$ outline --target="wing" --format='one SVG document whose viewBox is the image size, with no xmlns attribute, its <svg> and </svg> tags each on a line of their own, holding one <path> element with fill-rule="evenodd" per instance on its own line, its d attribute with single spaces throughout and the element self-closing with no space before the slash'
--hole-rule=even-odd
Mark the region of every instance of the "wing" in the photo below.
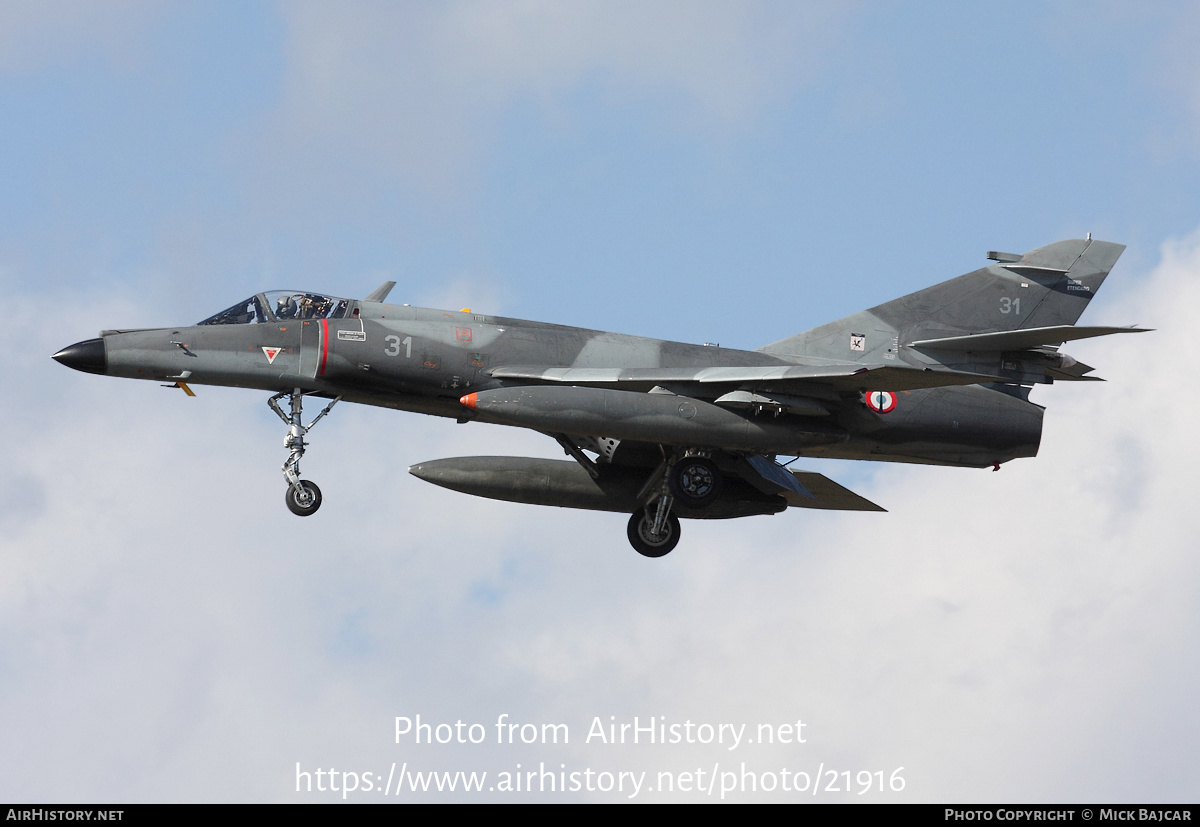
<svg viewBox="0 0 1200 827">
<path fill-rule="evenodd" d="M 709 386 L 714 390 L 721 385 L 761 385 L 784 390 L 791 388 L 798 392 L 810 392 L 815 387 L 822 387 L 835 394 L 872 390 L 897 391 L 936 387 L 1007 381 L 1004 376 L 931 367 L 921 368 L 897 365 L 875 365 L 847 364 L 830 366 L 775 365 L 771 366 L 679 368 L 549 368 L 537 366 L 505 366 L 492 369 L 489 374 L 496 379 L 536 383 L 605 387 L 647 391 L 656 386 L 688 385 Z"/>
<path fill-rule="evenodd" d="M 1153 332 L 1149 329 L 1130 326 L 1124 327 L 1059 325 L 1055 326 L 920 340 L 910 343 L 910 347 L 932 350 L 961 351 L 1017 351 L 1057 345 L 1070 341 L 1122 333 Z"/>
<path fill-rule="evenodd" d="M 606 387 L 645 392 L 657 386 L 670 387 L 673 391 L 686 393 L 688 384 L 714 392 L 721 384 L 733 387 L 751 386 L 804 396 L 825 396 L 871 391 L 902 391 L 951 386 L 992 383 L 1037 382 L 1038 378 L 1016 377 L 1010 372 L 978 370 L 993 363 L 999 367 L 1001 353 L 1038 351 L 1070 341 L 1122 333 L 1150 332 L 1146 328 L 1059 325 L 1055 326 L 917 340 L 905 345 L 940 361 L 919 366 L 891 362 L 868 364 L 853 362 L 813 365 L 785 365 L 709 367 L 595 368 L 528 366 L 500 366 L 489 371 L 493 378 L 527 383 Z M 1045 355 L 1030 353 L 1034 373 L 1061 379 L 1082 379 L 1091 368 L 1085 365 L 1071 371 L 1077 363 L 1071 359 L 1046 360 Z M 970 361 L 951 367 L 956 359 L 949 354 L 972 354 Z"/>
<path fill-rule="evenodd" d="M 811 498 L 791 493 L 783 494 L 790 507 L 831 510 L 887 512 L 884 508 L 858 495 L 819 473 L 803 471 L 792 471 L 798 482 L 812 494 Z"/>
<path fill-rule="evenodd" d="M 775 494 L 783 497 L 791 507 L 827 510 L 847 510 L 885 512 L 885 509 L 845 488 L 822 474 L 816 472 L 788 470 L 769 457 L 760 455 L 751 455 L 742 458 L 734 472 L 752 486 L 765 494 Z"/>
</svg>

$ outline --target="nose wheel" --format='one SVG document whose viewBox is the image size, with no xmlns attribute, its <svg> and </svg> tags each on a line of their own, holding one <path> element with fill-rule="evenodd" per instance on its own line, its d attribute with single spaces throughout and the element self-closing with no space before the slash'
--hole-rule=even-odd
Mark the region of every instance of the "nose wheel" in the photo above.
<svg viewBox="0 0 1200 827">
<path fill-rule="evenodd" d="M 289 450 L 289 456 L 281 469 L 288 486 L 285 496 L 286 505 L 291 512 L 299 516 L 310 516 L 318 510 L 322 502 L 322 495 L 318 486 L 311 481 L 301 479 L 299 463 L 306 450 L 306 434 L 328 413 L 341 397 L 334 398 L 308 426 L 302 424 L 303 391 L 297 388 L 292 391 L 277 394 L 268 400 L 268 405 L 289 428 L 283 446 Z M 278 402 L 285 397 L 289 397 L 289 412 L 285 414 Z"/>
<path fill-rule="evenodd" d="M 286 505 L 290 511 L 298 516 L 308 516 L 316 512 L 322 503 L 322 495 L 318 485 L 308 480 L 300 480 L 297 485 L 288 488 L 285 494 Z"/>
<path fill-rule="evenodd" d="M 660 490 L 649 498 L 646 505 L 634 512 L 627 525 L 627 537 L 634 550 L 645 557 L 656 558 L 664 556 L 674 549 L 678 543 L 681 535 L 680 522 L 677 516 L 671 512 L 674 500 L 665 481 L 659 481 Z M 656 481 L 653 476 L 647 485 L 652 487 Z"/>
<path fill-rule="evenodd" d="M 681 531 L 679 518 L 669 511 L 660 521 L 656 519 L 659 508 L 657 503 L 634 513 L 628 522 L 627 535 L 630 543 L 637 552 L 645 557 L 656 558 L 664 556 L 673 550 L 680 540 Z"/>
</svg>

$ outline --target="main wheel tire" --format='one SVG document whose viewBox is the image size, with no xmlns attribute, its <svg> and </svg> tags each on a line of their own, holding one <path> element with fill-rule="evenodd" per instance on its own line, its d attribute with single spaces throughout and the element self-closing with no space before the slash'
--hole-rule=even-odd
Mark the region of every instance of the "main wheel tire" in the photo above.
<svg viewBox="0 0 1200 827">
<path fill-rule="evenodd" d="M 672 513 L 668 515 L 663 534 L 657 538 L 651 535 L 650 530 L 654 523 L 649 509 L 643 509 L 634 513 L 628 522 L 627 535 L 630 543 L 636 551 L 646 557 L 655 558 L 664 556 L 674 549 L 679 541 L 681 532 L 679 519 Z"/>
<path fill-rule="evenodd" d="M 717 499 L 721 491 L 723 479 L 720 472 L 712 461 L 703 457 L 686 457 L 674 464 L 669 477 L 669 486 L 672 495 L 686 508 L 698 509 L 706 507 Z"/>
<path fill-rule="evenodd" d="M 318 510 L 322 502 L 322 495 L 318 485 L 308 480 L 301 480 L 299 486 L 308 496 L 302 499 L 296 487 L 289 487 L 285 493 L 285 499 L 288 509 L 294 514 L 300 516 L 310 516 Z"/>
</svg>

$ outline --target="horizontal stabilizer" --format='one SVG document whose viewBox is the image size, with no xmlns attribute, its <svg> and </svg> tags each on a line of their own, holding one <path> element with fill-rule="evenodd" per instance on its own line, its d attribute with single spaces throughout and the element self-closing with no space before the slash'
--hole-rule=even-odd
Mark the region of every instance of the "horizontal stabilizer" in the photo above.
<svg viewBox="0 0 1200 827">
<path fill-rule="evenodd" d="M 1047 376 L 1057 381 L 1105 381 L 1100 377 L 1087 375 L 1095 369 L 1089 365 L 1076 361 L 1071 364 L 1052 368 L 1047 368 L 1045 372 Z"/>
<path fill-rule="evenodd" d="M 1131 326 L 1123 327 L 1058 325 L 1047 327 L 1034 328 L 913 341 L 909 346 L 925 349 L 961 351 L 1015 351 L 1047 346 L 1056 346 L 1065 342 L 1120 333 L 1152 332 L 1148 329 Z"/>
</svg>

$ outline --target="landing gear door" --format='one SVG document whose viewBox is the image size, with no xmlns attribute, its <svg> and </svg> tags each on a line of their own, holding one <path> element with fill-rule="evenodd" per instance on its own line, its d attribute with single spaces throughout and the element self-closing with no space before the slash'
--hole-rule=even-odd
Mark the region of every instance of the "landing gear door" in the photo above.
<svg viewBox="0 0 1200 827">
<path fill-rule="evenodd" d="M 324 350 L 327 345 L 327 323 L 325 319 L 310 319 L 301 322 L 301 344 L 299 373 L 302 378 L 315 378 L 322 367 Z"/>
</svg>

